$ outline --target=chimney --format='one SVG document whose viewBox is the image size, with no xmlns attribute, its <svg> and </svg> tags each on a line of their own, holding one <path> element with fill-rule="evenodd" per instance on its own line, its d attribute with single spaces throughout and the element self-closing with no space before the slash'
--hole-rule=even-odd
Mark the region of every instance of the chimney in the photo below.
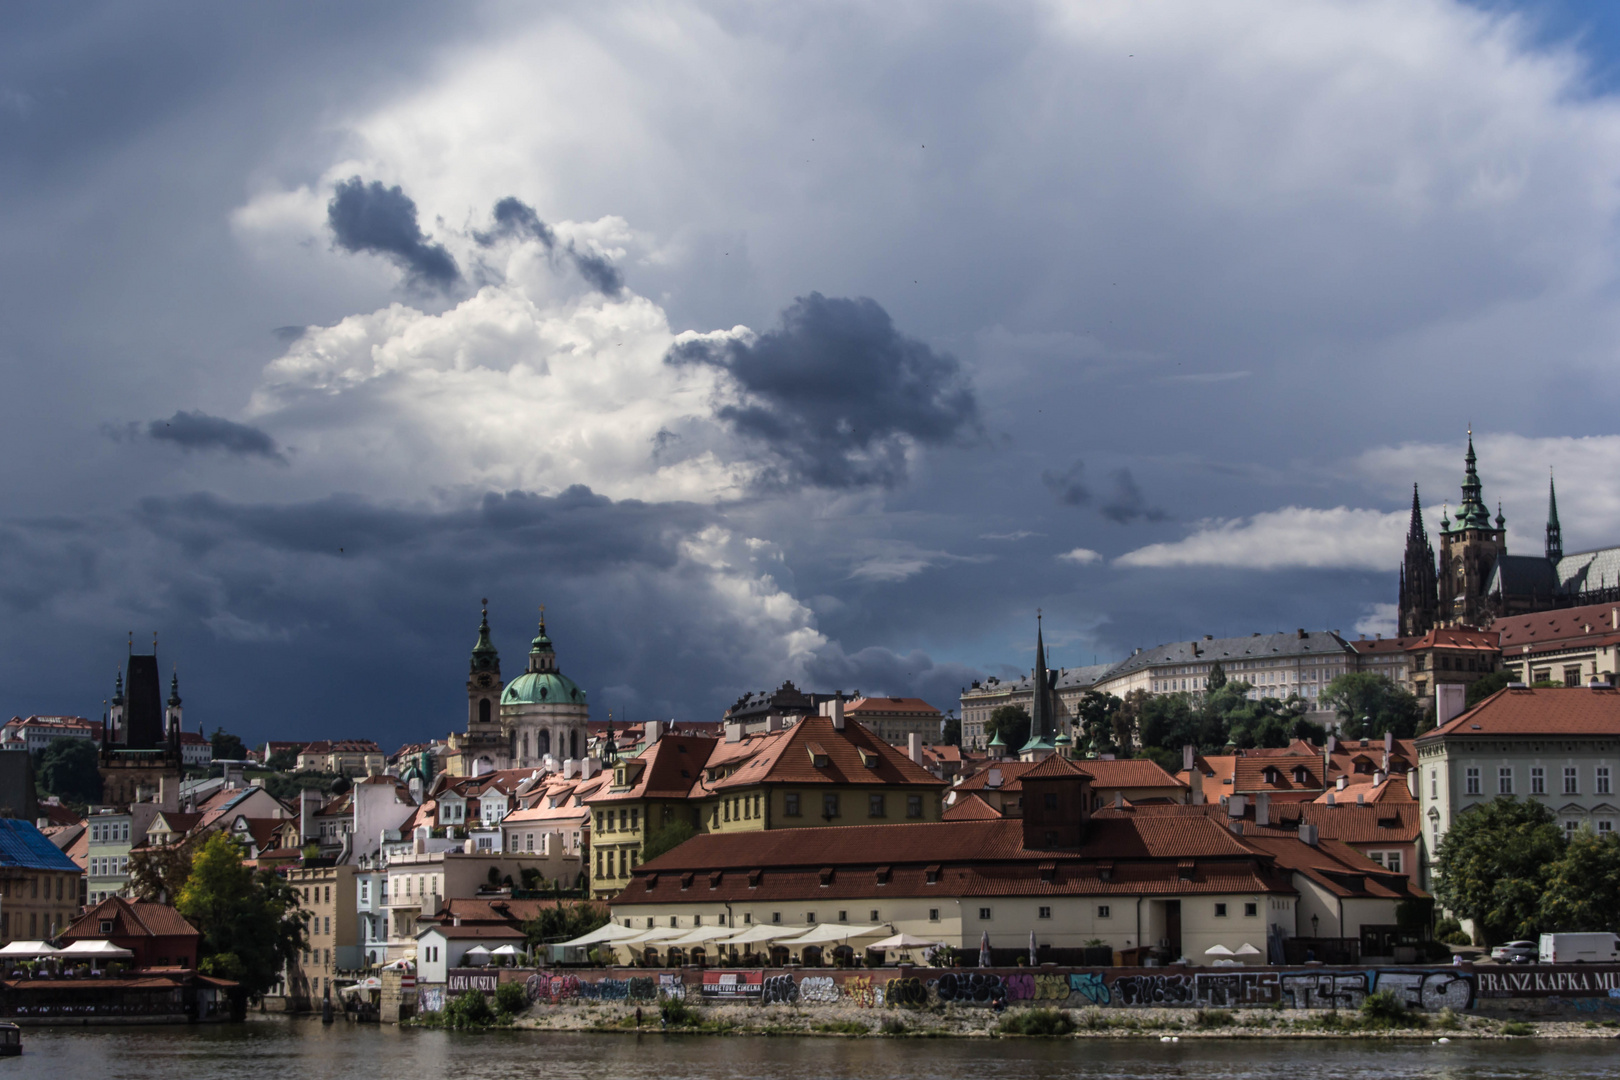
<svg viewBox="0 0 1620 1080">
<path fill-rule="evenodd" d="M 1304 628 L 1298 628 L 1296 632 L 1298 639 L 1303 640 L 1307 638 L 1307 634 Z"/>
<path fill-rule="evenodd" d="M 463 842 L 463 853 L 471 855 L 476 853 L 475 841 L 470 837 Z"/>
<path fill-rule="evenodd" d="M 1318 831 L 1315 825 L 1302 823 L 1299 827 L 1298 837 L 1301 842 L 1313 847 L 1317 845 L 1318 839 Z"/>
<path fill-rule="evenodd" d="M 1327 792 L 1325 797 L 1327 806 L 1331 807 L 1336 806 L 1336 794 L 1332 791 Z"/>
<path fill-rule="evenodd" d="M 1440 683 L 1435 685 L 1436 705 L 1436 726 L 1442 726 L 1464 712 L 1465 688 L 1462 684 Z"/>
<path fill-rule="evenodd" d="M 1374 773 L 1373 781 L 1375 785 L 1381 785 L 1388 779 L 1388 775 L 1384 770 L 1379 770 Z"/>
<path fill-rule="evenodd" d="M 601 767 L 598 759 L 592 757 L 588 757 L 580 760 L 580 778 L 583 780 L 588 780 L 598 773 Z"/>
<path fill-rule="evenodd" d="M 1203 785 L 1203 777 L 1195 772 L 1189 779 L 1191 790 L 1191 803 L 1195 805 L 1203 805 L 1206 801 Z"/>
<path fill-rule="evenodd" d="M 322 795 L 317 789 L 301 789 L 299 807 L 300 817 L 300 839 L 306 842 L 318 838 L 319 832 L 318 825 L 315 819 L 322 805 Z"/>
<path fill-rule="evenodd" d="M 178 780 L 166 775 L 160 778 L 158 802 L 163 812 L 178 812 Z"/>
<path fill-rule="evenodd" d="M 1234 794 L 1229 799 L 1227 805 L 1227 810 L 1229 817 L 1236 818 L 1244 818 L 1247 801 L 1246 796 L 1239 794 Z"/>
<path fill-rule="evenodd" d="M 1255 799 L 1255 825 L 1260 826 L 1269 826 L 1269 792 L 1260 792 Z"/>
<path fill-rule="evenodd" d="M 562 773 L 564 780 L 570 780 L 575 777 L 577 768 L 577 761 L 572 758 L 568 758 L 563 761 Z"/>
<path fill-rule="evenodd" d="M 426 833 L 421 830 L 417 830 L 413 837 L 412 849 L 414 854 L 420 855 L 425 853 L 426 837 Z"/>
<path fill-rule="evenodd" d="M 1407 784 L 1409 792 L 1414 799 L 1419 798 L 1419 770 L 1415 767 L 1411 767 L 1406 774 Z"/>
<path fill-rule="evenodd" d="M 728 743 L 735 743 L 740 742 L 743 736 L 743 724 L 740 722 L 729 722 L 725 724 L 725 741 Z"/>
<path fill-rule="evenodd" d="M 842 691 L 838 691 L 832 703 L 831 714 L 833 730 L 841 732 L 845 730 L 844 706 Z"/>
<path fill-rule="evenodd" d="M 907 755 L 913 763 L 922 765 L 922 752 L 921 735 L 916 732 L 910 732 L 907 738 Z"/>
<path fill-rule="evenodd" d="M 1115 809 L 1124 809 L 1124 803 L 1123 792 L 1116 790 L 1114 802 Z"/>
<path fill-rule="evenodd" d="M 1002 784 L 1002 770 L 998 768 L 990 768 L 988 772 L 986 783 L 986 787 L 994 789 L 1000 788 Z"/>
<path fill-rule="evenodd" d="M 1336 751 L 1337 747 L 1337 739 L 1335 735 L 1330 734 L 1327 738 L 1326 743 L 1326 753 L 1330 755 Z"/>
<path fill-rule="evenodd" d="M 661 735 L 663 728 L 663 724 L 661 721 L 653 720 L 647 722 L 644 726 L 644 737 L 646 745 L 650 747 L 657 742 Z"/>
<path fill-rule="evenodd" d="M 1335 780 L 1335 789 L 1342 792 L 1347 786 L 1347 777 L 1342 775 Z"/>
<path fill-rule="evenodd" d="M 1194 770 L 1196 762 L 1196 748 L 1191 744 L 1186 744 L 1183 748 L 1183 759 L 1182 770 L 1190 773 Z"/>
<path fill-rule="evenodd" d="M 1386 731 L 1384 738 L 1384 750 L 1386 757 L 1391 754 L 1394 748 L 1394 738 L 1393 731 Z"/>
<path fill-rule="evenodd" d="M 765 730 L 769 734 L 783 730 L 783 721 L 781 717 L 776 715 L 770 715 L 766 717 Z"/>
</svg>

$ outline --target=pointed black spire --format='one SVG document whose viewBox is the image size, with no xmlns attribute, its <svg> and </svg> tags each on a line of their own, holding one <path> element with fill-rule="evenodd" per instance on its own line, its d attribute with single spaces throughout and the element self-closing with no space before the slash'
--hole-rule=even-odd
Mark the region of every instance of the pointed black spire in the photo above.
<svg viewBox="0 0 1620 1080">
<path fill-rule="evenodd" d="M 171 707 L 179 707 L 182 703 L 178 689 L 178 685 L 177 668 L 172 670 L 171 681 L 171 693 L 166 703 Z"/>
<path fill-rule="evenodd" d="M 1563 558 L 1561 527 L 1557 513 L 1555 485 L 1550 472 L 1549 477 L 1549 506 L 1546 530 L 1546 557 L 1555 562 Z"/>
<path fill-rule="evenodd" d="M 498 670 L 498 653 L 491 640 L 487 608 L 488 601 L 486 597 L 482 602 L 482 614 L 478 638 L 471 655 L 471 667 L 474 672 Z"/>
<path fill-rule="evenodd" d="M 1420 636 L 1437 625 L 1439 614 L 1438 578 L 1434 553 L 1423 522 L 1418 486 L 1414 484 L 1412 507 L 1405 554 L 1400 575 L 1398 599 L 1398 633 L 1402 636 Z"/>
</svg>

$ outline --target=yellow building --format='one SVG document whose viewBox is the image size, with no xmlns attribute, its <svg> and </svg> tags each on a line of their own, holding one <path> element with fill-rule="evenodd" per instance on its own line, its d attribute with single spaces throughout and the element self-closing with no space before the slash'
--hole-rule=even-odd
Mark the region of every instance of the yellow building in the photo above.
<svg viewBox="0 0 1620 1080">
<path fill-rule="evenodd" d="M 671 839 L 695 833 L 733 833 L 818 826 L 940 821 L 943 813 L 942 795 L 948 785 L 859 723 L 845 720 L 835 702 L 829 715 L 808 717 L 789 728 L 744 736 L 740 725 L 729 725 L 725 740 L 668 735 L 655 739 L 639 757 L 615 763 L 612 786 L 586 801 L 592 812 L 591 893 L 599 899 L 617 895 L 646 856 L 648 843 L 663 849 Z"/>
</svg>

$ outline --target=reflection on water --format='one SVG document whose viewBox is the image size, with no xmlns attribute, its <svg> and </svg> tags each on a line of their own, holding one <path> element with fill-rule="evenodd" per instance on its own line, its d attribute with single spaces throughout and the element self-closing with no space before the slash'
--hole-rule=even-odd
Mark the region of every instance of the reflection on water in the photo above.
<svg viewBox="0 0 1620 1080">
<path fill-rule="evenodd" d="M 474 1035 L 276 1019 L 203 1028 L 70 1030 L 24 1029 L 25 1057 L 0 1060 L 0 1075 L 170 1080 L 193 1077 L 316 1080 L 380 1077 L 402 1080 L 531 1080 L 542 1068 L 548 1080 L 886 1080 L 1066 1080 L 1076 1076 L 1113 1080 L 1228 1080 L 1288 1070 L 1288 1080 L 1330 1080 L 1431 1077 L 1453 1080 L 1514 1080 L 1555 1076 L 1572 1080 L 1620 1080 L 1620 1065 L 1610 1041 L 1429 1042 L 1185 1040 L 1169 1045 L 1152 1040 L 1039 1041 L 831 1039 L 641 1035 L 633 1036 L 508 1032 Z"/>
</svg>

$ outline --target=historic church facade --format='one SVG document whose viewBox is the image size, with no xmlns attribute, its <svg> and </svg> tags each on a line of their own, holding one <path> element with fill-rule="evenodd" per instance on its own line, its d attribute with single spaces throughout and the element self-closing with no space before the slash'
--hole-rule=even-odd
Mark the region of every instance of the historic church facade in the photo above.
<svg viewBox="0 0 1620 1080">
<path fill-rule="evenodd" d="M 1550 478 L 1544 549 L 1542 555 L 1517 555 L 1508 553 L 1505 518 L 1499 505 L 1493 519 L 1485 502 L 1470 431 L 1466 452 L 1462 499 L 1455 519 L 1443 513 L 1439 531 L 1440 550 L 1438 564 L 1423 521 L 1416 484 L 1399 584 L 1398 617 L 1400 636 L 1419 636 L 1434 628 L 1461 627 L 1487 628 L 1494 618 L 1592 603 L 1620 601 L 1620 546 L 1565 555 L 1553 483 Z"/>
<path fill-rule="evenodd" d="M 540 768 L 549 757 L 555 762 L 583 757 L 587 748 L 589 711 L 586 692 L 558 669 L 555 651 L 542 615 L 536 637 L 532 641 L 525 672 L 506 684 L 501 677 L 499 655 L 491 640 L 486 605 L 471 658 L 467 684 L 468 718 L 466 734 L 451 734 L 447 770 L 452 775 L 470 776 L 503 769 Z"/>
</svg>

